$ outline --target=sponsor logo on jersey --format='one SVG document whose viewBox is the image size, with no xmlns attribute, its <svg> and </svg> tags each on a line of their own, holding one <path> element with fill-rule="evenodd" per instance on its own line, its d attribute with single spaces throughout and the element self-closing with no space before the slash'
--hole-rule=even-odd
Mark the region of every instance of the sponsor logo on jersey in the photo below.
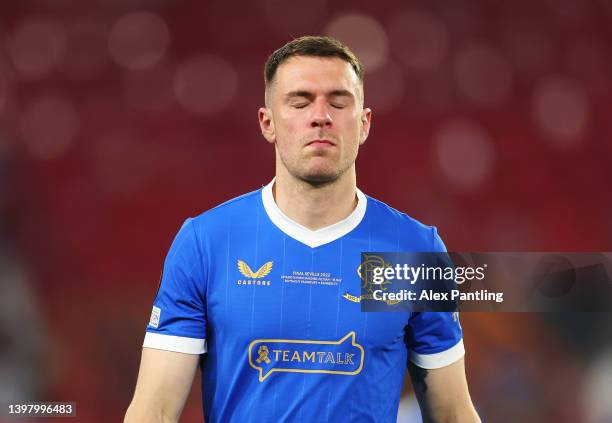
<svg viewBox="0 0 612 423">
<path fill-rule="evenodd" d="M 251 269 L 247 263 L 241 260 L 237 260 L 237 264 L 239 272 L 247 279 L 237 279 L 237 285 L 249 285 L 270 286 L 271 282 L 270 280 L 263 280 L 263 278 L 269 274 L 272 270 L 273 265 L 273 261 L 269 261 L 264 264 L 255 272 Z"/>
<path fill-rule="evenodd" d="M 356 342 L 356 333 L 352 331 L 337 341 L 302 340 L 280 339 L 258 339 L 251 342 L 248 348 L 248 358 L 250 366 L 259 372 L 259 382 L 263 381 L 274 372 L 307 373 L 349 375 L 356 375 L 360 373 L 363 367 L 364 359 L 364 348 Z"/>
</svg>

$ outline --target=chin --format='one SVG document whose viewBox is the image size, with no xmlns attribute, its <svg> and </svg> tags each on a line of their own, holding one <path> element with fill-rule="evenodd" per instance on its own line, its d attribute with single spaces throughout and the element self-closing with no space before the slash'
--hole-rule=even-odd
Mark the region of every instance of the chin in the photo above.
<svg viewBox="0 0 612 423">
<path fill-rule="evenodd" d="M 315 170 L 306 171 L 302 173 L 302 180 L 313 183 L 323 183 L 332 182 L 339 178 L 340 174 L 337 170 L 327 169 L 319 169 Z"/>
</svg>

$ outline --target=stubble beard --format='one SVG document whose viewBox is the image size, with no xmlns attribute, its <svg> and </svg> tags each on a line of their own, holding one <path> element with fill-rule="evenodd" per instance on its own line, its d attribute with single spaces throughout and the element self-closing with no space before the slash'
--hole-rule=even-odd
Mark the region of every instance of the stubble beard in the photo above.
<svg viewBox="0 0 612 423">
<path fill-rule="evenodd" d="M 342 162 L 341 157 L 336 161 L 330 158 L 329 160 L 330 164 L 322 165 L 307 163 L 313 160 L 317 160 L 316 157 L 323 157 L 329 154 L 325 152 L 322 154 L 310 154 L 306 156 L 301 155 L 297 157 L 288 158 L 279 153 L 280 160 L 287 171 L 295 178 L 301 181 L 309 184 L 313 186 L 322 186 L 332 183 L 340 178 L 346 171 L 350 169 L 354 161 L 346 163 Z"/>
</svg>

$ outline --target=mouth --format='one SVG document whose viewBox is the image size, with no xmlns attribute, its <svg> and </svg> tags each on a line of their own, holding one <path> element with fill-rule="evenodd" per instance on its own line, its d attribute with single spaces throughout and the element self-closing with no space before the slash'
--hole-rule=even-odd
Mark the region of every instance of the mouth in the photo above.
<svg viewBox="0 0 612 423">
<path fill-rule="evenodd" d="M 331 147 L 336 145 L 335 143 L 329 140 L 325 139 L 316 139 L 307 143 L 306 146 L 323 147 Z"/>
</svg>

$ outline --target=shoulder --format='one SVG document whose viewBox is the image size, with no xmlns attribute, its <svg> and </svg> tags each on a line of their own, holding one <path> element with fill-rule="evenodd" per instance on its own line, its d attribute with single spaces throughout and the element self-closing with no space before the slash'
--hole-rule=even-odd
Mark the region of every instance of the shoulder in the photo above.
<svg viewBox="0 0 612 423">
<path fill-rule="evenodd" d="M 436 226 L 431 225 L 427 225 L 403 212 L 400 211 L 381 201 L 370 196 L 366 195 L 368 203 L 368 207 L 371 217 L 377 226 L 382 226 L 392 228 L 402 234 L 402 239 L 409 244 L 405 247 L 421 249 L 423 251 L 439 251 L 445 248 L 438 234 Z"/>
<path fill-rule="evenodd" d="M 231 199 L 212 208 L 203 212 L 192 219 L 205 223 L 208 220 L 213 220 L 217 218 L 224 218 L 230 215 L 238 213 L 245 210 L 252 210 L 252 208 L 257 206 L 260 202 L 261 194 L 261 188 Z"/>
<path fill-rule="evenodd" d="M 186 224 L 192 225 L 196 232 L 210 232 L 220 228 L 226 228 L 230 222 L 243 222 L 256 215 L 257 210 L 261 205 L 261 189 L 257 189 L 234 198 L 203 212 L 196 216 L 187 219 Z"/>
<path fill-rule="evenodd" d="M 407 214 L 396 209 L 381 201 L 370 196 L 366 195 L 368 202 L 368 209 L 370 207 L 374 218 L 383 222 L 390 221 L 397 225 L 401 226 L 402 228 L 411 230 L 417 232 L 426 232 L 430 233 L 436 227 L 427 225 L 412 217 Z"/>
</svg>

